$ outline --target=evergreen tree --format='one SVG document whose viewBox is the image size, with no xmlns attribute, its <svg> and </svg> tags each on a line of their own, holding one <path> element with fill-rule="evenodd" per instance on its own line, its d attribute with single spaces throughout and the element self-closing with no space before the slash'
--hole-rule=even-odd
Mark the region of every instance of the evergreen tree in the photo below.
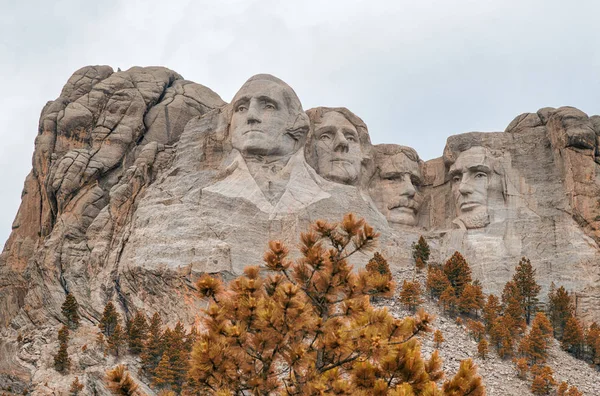
<svg viewBox="0 0 600 396">
<path fill-rule="evenodd" d="M 477 320 L 473 320 L 469 319 L 467 322 L 466 326 L 468 330 L 470 335 L 472 336 L 475 341 L 479 342 L 485 335 L 485 327 L 482 322 L 481 322 Z"/>
<path fill-rule="evenodd" d="M 485 389 L 482 384 L 481 377 L 476 376 L 476 367 L 471 359 L 461 361 L 459 371 L 456 376 L 449 381 L 445 382 L 443 386 L 443 391 L 445 396 L 462 396 L 466 395 L 475 396 L 485 396 Z"/>
<path fill-rule="evenodd" d="M 582 326 L 580 322 L 575 317 L 571 316 L 567 321 L 566 326 L 565 324 L 562 340 L 562 348 L 574 354 L 577 357 L 581 357 L 582 352 L 584 343 L 584 335 Z"/>
<path fill-rule="evenodd" d="M 485 302 L 480 283 L 475 281 L 473 284 L 469 284 L 465 285 L 462 293 L 458 299 L 458 308 L 461 313 L 468 314 L 475 311 L 475 315 L 478 316 L 478 311 L 483 309 Z"/>
<path fill-rule="evenodd" d="M 433 342 L 434 340 L 435 347 L 439 349 L 444 340 L 443 335 L 443 334 L 439 329 L 434 332 Z"/>
<path fill-rule="evenodd" d="M 70 396 L 78 396 L 80 393 L 84 388 L 84 384 L 83 384 L 80 382 L 78 377 L 75 377 L 75 379 L 71 384 L 71 386 L 69 392 Z"/>
<path fill-rule="evenodd" d="M 553 377 L 553 372 L 551 368 L 547 366 L 542 366 L 534 365 L 531 369 L 533 379 L 532 383 L 531 390 L 534 395 L 549 395 L 556 383 L 555 379 Z"/>
<path fill-rule="evenodd" d="M 187 351 L 191 353 L 194 344 L 197 340 L 199 336 L 199 334 L 196 327 L 192 326 L 189 333 L 187 335 L 185 339 L 185 346 Z"/>
<path fill-rule="evenodd" d="M 102 317 L 100 321 L 99 326 L 103 333 L 106 338 L 110 337 L 114 331 L 114 330 L 118 323 L 120 316 L 117 312 L 112 302 L 110 300 L 105 306 Z"/>
<path fill-rule="evenodd" d="M 484 323 L 486 327 L 486 331 L 489 333 L 495 323 L 501 312 L 501 307 L 499 299 L 493 294 L 490 294 L 485 305 L 483 309 L 483 317 Z"/>
<path fill-rule="evenodd" d="M 156 312 L 151 318 L 148 333 L 148 337 L 141 355 L 142 361 L 142 368 L 149 376 L 153 375 L 154 370 L 158 365 L 161 359 L 164 349 L 162 322 L 160 315 Z"/>
<path fill-rule="evenodd" d="M 517 377 L 524 380 L 527 378 L 527 374 L 529 370 L 529 367 L 525 358 L 521 358 L 517 359 L 512 359 L 515 364 L 517 372 Z"/>
<path fill-rule="evenodd" d="M 596 364 L 600 364 L 600 326 L 594 321 L 587 330 L 585 336 L 585 342 L 589 357 L 592 363 Z"/>
<path fill-rule="evenodd" d="M 443 270 L 450 283 L 454 289 L 456 297 L 460 297 L 465 286 L 471 283 L 471 270 L 468 264 L 464 258 L 459 252 L 455 252 L 445 264 Z"/>
<path fill-rule="evenodd" d="M 202 276 L 197 285 L 200 296 L 212 300 L 203 317 L 203 330 L 193 348 L 188 381 L 195 384 L 194 394 L 291 394 L 416 394 L 441 394 L 434 380 L 441 378 L 439 359 L 423 359 L 416 336 L 430 325 L 428 315 L 421 310 L 413 317 L 395 318 L 386 310 L 373 307 L 368 300 L 372 290 L 391 289 L 387 284 L 376 285 L 383 280 L 366 271 L 354 272 L 347 259 L 355 252 L 363 251 L 375 242 L 376 235 L 368 225 L 348 214 L 340 223 L 332 224 L 317 220 L 310 231 L 301 235 L 300 258 L 294 261 L 288 258 L 289 250 L 280 241 L 271 241 L 264 257 L 265 267 L 270 271 L 268 275 L 258 267 L 246 267 L 243 275 L 223 286 L 209 275 Z M 445 385 L 448 395 L 483 394 L 484 388 L 472 362 L 465 362 L 457 375 Z"/>
<path fill-rule="evenodd" d="M 70 331 L 69 333 L 68 327 L 63 325 L 59 331 L 58 332 L 58 338 L 59 344 L 67 344 L 69 339 Z"/>
<path fill-rule="evenodd" d="M 574 316 L 574 307 L 571 298 L 565 288 L 562 286 L 557 289 L 551 288 L 548 298 L 549 301 L 548 306 L 548 310 L 549 318 L 554 329 L 554 336 L 560 340 L 562 336 L 565 326 L 570 317 Z"/>
<path fill-rule="evenodd" d="M 441 295 L 446 289 L 449 286 L 451 286 L 449 280 L 441 269 L 431 266 L 428 267 L 427 275 L 426 286 L 432 298 L 439 299 Z"/>
<path fill-rule="evenodd" d="M 400 301 L 410 310 L 414 312 L 417 306 L 423 302 L 421 298 L 421 290 L 420 285 L 418 281 L 410 281 L 404 280 L 400 294 Z"/>
<path fill-rule="evenodd" d="M 530 332 L 523 338 L 519 347 L 520 351 L 529 362 L 532 365 L 545 362 L 547 357 L 547 352 L 550 342 L 549 337 L 552 333 L 552 329 L 549 321 L 545 315 L 540 312 L 534 318 Z"/>
<path fill-rule="evenodd" d="M 58 333 L 59 349 L 57 353 L 54 357 L 54 369 L 60 373 L 65 374 L 69 370 L 71 361 L 68 354 L 67 347 L 68 349 L 69 331 L 66 326 L 62 326 Z"/>
<path fill-rule="evenodd" d="M 526 328 L 525 316 L 522 304 L 521 305 L 522 297 L 516 285 L 513 281 L 511 281 L 506 283 L 502 294 L 502 301 L 504 321 L 510 330 L 514 337 L 521 334 Z"/>
<path fill-rule="evenodd" d="M 170 350 L 166 349 L 155 371 L 152 382 L 158 388 L 166 388 L 171 386 L 174 382 L 175 376 L 174 371 L 171 366 L 171 361 Z"/>
<path fill-rule="evenodd" d="M 490 332 L 490 340 L 497 350 L 498 354 L 501 358 L 504 358 L 512 356 L 514 352 L 514 340 L 510 325 L 513 321 L 504 316 L 502 316 L 497 318 Z"/>
<path fill-rule="evenodd" d="M 488 352 L 489 349 L 487 340 L 485 338 L 481 338 L 481 339 L 478 344 L 478 354 L 481 359 L 486 359 Z"/>
<path fill-rule="evenodd" d="M 113 369 L 106 372 L 106 379 L 108 384 L 108 388 L 112 390 L 114 394 L 126 396 L 134 396 L 139 395 L 138 388 L 139 390 L 139 386 L 132 378 L 124 365 L 120 364 Z"/>
<path fill-rule="evenodd" d="M 412 244 L 413 252 L 412 254 L 416 264 L 419 258 L 423 264 L 423 267 L 428 264 L 430 256 L 430 248 L 427 242 L 423 236 L 420 236 L 418 242 Z"/>
<path fill-rule="evenodd" d="M 61 310 L 63 314 L 67 321 L 68 326 L 74 329 L 79 325 L 80 319 L 78 312 L 79 307 L 77 301 L 75 297 L 72 293 L 68 293 L 62 305 Z"/>
<path fill-rule="evenodd" d="M 533 268 L 529 259 L 523 257 L 520 261 L 516 268 L 513 280 L 522 297 L 522 304 L 525 314 L 526 323 L 529 325 L 532 314 L 536 312 L 538 303 L 539 301 L 537 297 L 541 289 L 541 287 L 536 282 L 535 278 L 536 270 Z"/>
<path fill-rule="evenodd" d="M 392 275 L 387 261 L 379 252 L 375 252 L 373 256 L 369 261 L 366 266 L 366 270 L 372 273 L 378 273 L 387 276 L 391 279 Z"/>
<path fill-rule="evenodd" d="M 188 369 L 188 362 L 190 356 L 186 342 L 186 333 L 182 324 L 178 322 L 173 330 L 167 329 L 163 335 L 165 348 L 165 352 L 155 372 L 155 382 L 157 377 L 163 376 L 159 381 L 164 384 L 169 384 L 171 389 L 176 392 L 180 392 L 185 381 Z M 161 369 L 161 364 L 168 352 L 168 358 Z"/>
<path fill-rule="evenodd" d="M 137 311 L 133 319 L 128 322 L 128 338 L 129 350 L 133 355 L 138 355 L 142 352 L 145 343 L 148 336 L 148 325 L 146 317 L 147 316 L 140 311 Z"/>
<path fill-rule="evenodd" d="M 109 337 L 107 339 L 108 350 L 116 356 L 120 356 L 120 352 L 121 352 L 126 343 L 126 336 L 125 332 L 119 323 L 117 323 Z"/>
<path fill-rule="evenodd" d="M 458 300 L 457 301 L 455 290 L 450 284 L 444 291 L 441 295 L 439 299 L 439 304 L 441 304 L 443 311 L 451 315 L 453 315 L 456 313 Z"/>
</svg>

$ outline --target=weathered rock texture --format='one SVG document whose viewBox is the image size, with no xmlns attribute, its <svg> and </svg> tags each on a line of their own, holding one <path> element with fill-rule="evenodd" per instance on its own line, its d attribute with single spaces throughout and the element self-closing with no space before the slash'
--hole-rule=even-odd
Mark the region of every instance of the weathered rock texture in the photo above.
<svg viewBox="0 0 600 396">
<path fill-rule="evenodd" d="M 106 301 L 115 300 L 125 318 L 137 309 L 164 314 L 162 318 L 193 324 L 203 303 L 194 296 L 194 281 L 205 272 L 234 276 L 247 265 L 259 264 L 269 239 L 281 239 L 294 247 L 300 232 L 318 217 L 334 221 L 350 210 L 363 217 L 381 233 L 380 249 L 396 271 L 411 265 L 410 246 L 422 233 L 430 240 L 435 260 L 443 261 L 457 249 L 465 255 L 487 292 L 499 292 L 522 255 L 531 258 L 545 295 L 552 280 L 576 293 L 579 314 L 588 319 L 600 319 L 600 116 L 589 117 L 575 108 L 544 109 L 517 117 L 504 132 L 464 134 L 450 137 L 441 158 L 423 162 L 412 148 L 394 145 L 371 145 L 365 122 L 345 108 L 318 108 L 304 112 L 298 97 L 286 83 L 270 75 L 253 76 L 227 105 L 211 89 L 185 80 L 175 72 L 160 67 L 138 68 L 116 72 L 104 65 L 79 69 L 66 84 L 59 98 L 43 107 L 31 171 L 25 182 L 22 203 L 0 260 L 0 351 L 11 358 L 0 360 L 0 371 L 12 373 L 3 380 L 17 386 L 32 380 L 39 394 L 45 394 L 41 384 L 48 368 L 48 354 L 39 351 L 54 340 L 16 344 L 16 333 L 39 335 L 61 322 L 60 307 L 67 291 L 76 295 L 86 325 L 96 325 Z M 81 356 L 80 367 L 98 366 L 94 356 Z M 98 376 L 90 371 L 86 377 L 94 387 Z"/>
</svg>

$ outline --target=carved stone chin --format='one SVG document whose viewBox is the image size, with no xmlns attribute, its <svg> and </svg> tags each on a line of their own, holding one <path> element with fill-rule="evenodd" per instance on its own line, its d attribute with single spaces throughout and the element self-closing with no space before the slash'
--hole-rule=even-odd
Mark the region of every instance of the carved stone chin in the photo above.
<svg viewBox="0 0 600 396">
<path fill-rule="evenodd" d="M 462 214 L 452 222 L 462 229 L 472 229 L 483 228 L 487 226 L 490 222 L 489 214 L 486 207 L 481 206 L 469 212 L 467 212 Z"/>
</svg>

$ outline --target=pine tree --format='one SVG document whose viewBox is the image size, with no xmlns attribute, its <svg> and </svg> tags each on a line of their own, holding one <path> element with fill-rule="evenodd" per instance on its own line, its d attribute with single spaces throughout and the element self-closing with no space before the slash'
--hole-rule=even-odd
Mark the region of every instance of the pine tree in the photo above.
<svg viewBox="0 0 600 396">
<path fill-rule="evenodd" d="M 139 355 L 142 351 L 145 343 L 148 336 L 148 325 L 146 317 L 147 316 L 140 311 L 137 311 L 133 319 L 128 322 L 128 328 L 127 330 L 129 349 L 130 352 L 135 355 Z"/>
<path fill-rule="evenodd" d="M 487 340 L 485 338 L 481 338 L 481 339 L 478 344 L 478 354 L 481 359 L 486 359 L 488 352 L 489 349 Z"/>
<path fill-rule="evenodd" d="M 505 319 L 505 323 L 509 328 L 514 337 L 523 333 L 526 327 L 525 316 L 522 304 L 521 305 L 522 297 L 516 285 L 513 281 L 510 281 L 505 284 L 502 295 L 503 315 Z"/>
<path fill-rule="evenodd" d="M 482 383 L 481 377 L 476 376 L 476 367 L 471 359 L 461 361 L 459 371 L 453 379 L 444 383 L 443 390 L 445 396 L 462 396 L 466 395 L 477 396 L 485 396 L 485 389 Z"/>
<path fill-rule="evenodd" d="M 69 357 L 66 344 L 60 344 L 58 352 L 54 358 L 54 366 L 55 370 L 59 372 L 64 374 L 69 370 L 71 361 Z"/>
<path fill-rule="evenodd" d="M 54 357 L 54 369 L 60 373 L 65 374 L 69 370 L 71 361 L 69 357 L 67 347 L 68 349 L 69 331 L 66 326 L 62 326 L 58 333 L 59 349 L 57 353 Z"/>
<path fill-rule="evenodd" d="M 347 261 L 354 252 L 361 252 L 375 243 L 376 235 L 367 224 L 348 214 L 340 223 L 332 224 L 317 220 L 310 231 L 300 236 L 300 258 L 294 261 L 288 258 L 289 251 L 282 242 L 272 240 L 263 258 L 268 274 L 257 267 L 247 267 L 242 275 L 225 286 L 209 275 L 202 276 L 196 285 L 201 297 L 211 300 L 203 315 L 202 332 L 192 350 L 188 383 L 196 384 L 189 391 L 195 394 L 283 394 L 415 394 L 441 394 L 434 379 L 440 379 L 439 362 L 423 359 L 416 335 L 429 328 L 429 316 L 423 311 L 403 319 L 392 317 L 388 310 L 373 307 L 368 299 L 373 290 L 391 290 L 391 286 L 367 271 L 354 272 Z M 450 389 L 459 388 L 483 392 L 480 377 L 475 376 L 473 364 L 465 363 L 462 369 L 446 386 Z"/>
<path fill-rule="evenodd" d="M 439 298 L 439 302 L 442 306 L 443 311 L 451 315 L 455 314 L 457 309 L 457 305 L 458 301 L 457 300 L 455 291 L 453 287 L 449 285 L 444 291 Z"/>
<path fill-rule="evenodd" d="M 514 361 L 517 372 L 517 377 L 521 379 L 525 379 L 527 378 L 527 374 L 529 370 L 529 367 L 525 358 L 521 358 L 517 359 L 516 358 L 512 360 Z"/>
<path fill-rule="evenodd" d="M 61 309 L 62 313 L 66 319 L 68 326 L 74 329 L 78 327 L 80 319 L 78 312 L 79 307 L 77 301 L 75 297 L 72 293 L 68 293 L 62 305 Z"/>
<path fill-rule="evenodd" d="M 527 325 L 529 325 L 532 314 L 536 312 L 538 303 L 539 301 L 537 297 L 541 289 L 541 287 L 536 282 L 535 278 L 536 270 L 533 268 L 529 259 L 523 257 L 520 261 L 515 270 L 513 280 L 523 299 L 522 301 L 522 305 L 525 312 L 525 317 Z"/>
<path fill-rule="evenodd" d="M 430 248 L 427 242 L 423 236 L 420 236 L 418 242 L 412 244 L 413 252 L 412 254 L 416 264 L 418 259 L 420 259 L 422 263 L 423 267 L 428 264 L 430 256 Z"/>
<path fill-rule="evenodd" d="M 546 366 L 542 366 L 534 365 L 531 369 L 532 374 L 533 378 L 531 389 L 532 393 L 536 395 L 549 395 L 556 383 L 555 379 L 553 377 L 553 372 L 550 367 Z"/>
<path fill-rule="evenodd" d="M 67 344 L 68 342 L 70 333 L 68 327 L 63 325 L 59 331 L 58 332 L 58 338 L 59 344 Z"/>
<path fill-rule="evenodd" d="M 504 316 L 497 318 L 490 332 L 490 340 L 497 350 L 498 354 L 501 358 L 504 358 L 512 356 L 514 352 L 514 338 L 510 326 L 513 321 Z"/>
<path fill-rule="evenodd" d="M 468 319 L 467 322 L 466 326 L 468 330 L 470 335 L 472 336 L 475 341 L 479 342 L 485 335 L 485 327 L 482 322 L 475 320 Z"/>
<path fill-rule="evenodd" d="M 566 396 L 567 390 L 568 392 L 568 386 L 567 382 L 563 381 L 559 384 L 557 391 L 557 396 Z"/>
<path fill-rule="evenodd" d="M 80 382 L 78 377 L 75 377 L 74 381 L 71 384 L 71 386 L 69 392 L 70 396 L 78 396 L 80 393 L 84 388 L 84 384 Z"/>
<path fill-rule="evenodd" d="M 589 327 L 586 332 L 585 337 L 585 341 L 586 347 L 589 353 L 589 357 L 591 362 L 595 364 L 600 364 L 600 326 L 594 321 Z"/>
<path fill-rule="evenodd" d="M 421 290 L 420 285 L 418 281 L 410 281 L 404 280 L 400 294 L 400 301 L 410 310 L 414 312 L 417 306 L 423 302 L 421 298 Z"/>
<path fill-rule="evenodd" d="M 173 384 L 175 376 L 174 371 L 171 366 L 171 362 L 170 351 L 166 349 L 155 371 L 152 382 L 158 388 L 165 388 L 170 386 Z"/>
<path fill-rule="evenodd" d="M 501 308 L 499 299 L 493 294 L 490 294 L 485 305 L 483 309 L 483 317 L 484 323 L 486 327 L 486 331 L 489 333 L 495 323 L 501 312 Z"/>
<path fill-rule="evenodd" d="M 139 386 L 131 377 L 125 366 L 121 364 L 117 366 L 113 369 L 107 371 L 106 375 L 106 379 L 108 384 L 108 388 L 112 390 L 115 394 L 119 395 L 130 396 L 134 396 L 139 395 L 138 388 L 139 390 Z"/>
<path fill-rule="evenodd" d="M 471 270 L 468 264 L 464 258 L 459 252 L 455 252 L 445 264 L 443 270 L 450 283 L 454 289 L 456 297 L 459 297 L 462 293 L 465 286 L 471 283 Z"/>
<path fill-rule="evenodd" d="M 434 340 L 435 347 L 439 349 L 440 348 L 442 343 L 444 342 L 443 334 L 439 329 L 434 332 L 433 342 Z"/>
<path fill-rule="evenodd" d="M 366 267 L 366 270 L 373 273 L 378 273 L 387 276 L 391 279 L 392 275 L 387 261 L 379 252 L 375 252 L 373 256 L 369 261 Z"/>
<path fill-rule="evenodd" d="M 173 330 L 167 329 L 163 335 L 165 348 L 164 358 L 168 350 L 168 362 L 165 362 L 165 366 L 161 369 L 162 358 L 154 377 L 164 376 L 161 380 L 163 384 L 169 384 L 172 389 L 176 392 L 180 392 L 185 381 L 188 369 L 188 363 L 190 355 L 186 341 L 186 333 L 181 323 L 178 322 Z M 168 369 L 165 373 L 164 369 Z"/>
<path fill-rule="evenodd" d="M 100 321 L 99 326 L 103 333 L 106 338 L 110 337 L 114 331 L 115 328 L 118 323 L 120 316 L 117 312 L 112 302 L 109 301 L 106 305 L 104 309 L 103 315 Z"/>
<path fill-rule="evenodd" d="M 121 352 L 126 343 L 126 336 L 125 332 L 119 323 L 117 323 L 109 337 L 107 339 L 108 350 L 116 356 L 120 356 L 120 352 Z"/>
<path fill-rule="evenodd" d="M 474 284 L 469 284 L 465 285 L 462 293 L 458 299 L 458 308 L 461 313 L 468 314 L 475 311 L 475 315 L 478 316 L 478 311 L 484 307 L 485 300 L 481 289 L 481 285 L 477 282 L 472 283 Z"/>
<path fill-rule="evenodd" d="M 148 333 L 148 337 L 141 355 L 143 369 L 149 376 L 153 375 L 154 370 L 158 365 L 161 359 L 164 349 L 162 322 L 160 315 L 156 312 L 151 318 Z"/>
<path fill-rule="evenodd" d="M 574 307 L 571 298 L 565 288 L 562 286 L 557 289 L 553 289 L 553 282 L 548 297 L 548 310 L 549 318 L 554 329 L 554 334 L 555 338 L 562 339 L 563 331 L 567 322 L 570 317 L 574 316 Z"/>
<path fill-rule="evenodd" d="M 547 357 L 547 352 L 550 342 L 549 337 L 552 333 L 552 329 L 549 321 L 545 315 L 541 313 L 537 313 L 533 321 L 531 330 L 521 341 L 519 348 L 520 351 L 529 362 L 532 365 L 545 362 Z"/>
<path fill-rule="evenodd" d="M 580 357 L 583 349 L 584 341 L 584 335 L 582 326 L 580 322 L 576 318 L 572 316 L 567 321 L 566 325 L 565 325 L 561 344 L 563 348 L 573 354 L 577 357 Z"/>
<path fill-rule="evenodd" d="M 450 283 L 443 271 L 440 269 L 429 265 L 427 275 L 426 286 L 432 298 L 439 299 L 441 295 L 446 289 L 450 284 Z"/>
</svg>

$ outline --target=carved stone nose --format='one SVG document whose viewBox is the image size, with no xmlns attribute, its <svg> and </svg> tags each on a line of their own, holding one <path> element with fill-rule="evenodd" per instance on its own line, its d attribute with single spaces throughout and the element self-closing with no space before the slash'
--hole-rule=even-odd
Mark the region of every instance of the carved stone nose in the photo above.
<svg viewBox="0 0 600 396">
<path fill-rule="evenodd" d="M 348 142 L 343 133 L 339 132 L 335 134 L 334 149 L 336 151 L 347 152 L 349 151 L 349 147 Z"/>
<path fill-rule="evenodd" d="M 405 176 L 403 179 L 401 192 L 400 196 L 406 196 L 410 198 L 414 197 L 416 193 L 416 191 L 409 176 Z"/>
</svg>

